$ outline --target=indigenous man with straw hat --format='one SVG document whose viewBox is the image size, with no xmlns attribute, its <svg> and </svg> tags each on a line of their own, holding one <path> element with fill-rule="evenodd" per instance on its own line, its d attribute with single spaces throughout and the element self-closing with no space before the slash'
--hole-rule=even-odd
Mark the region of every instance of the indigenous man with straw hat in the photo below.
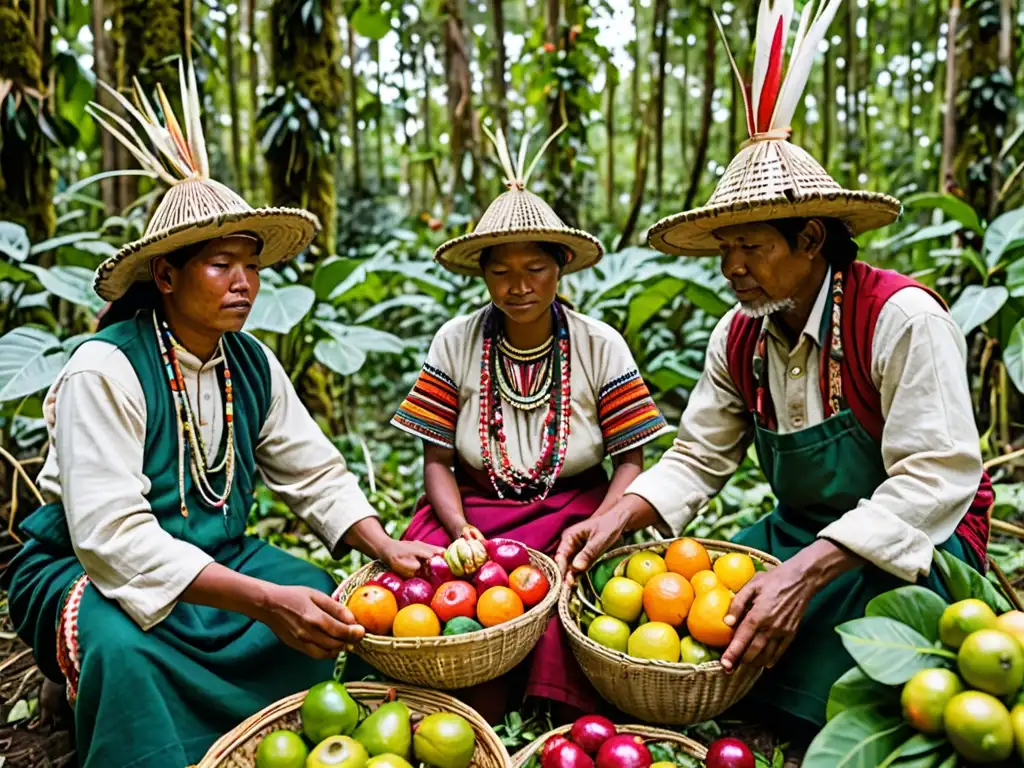
<svg viewBox="0 0 1024 768">
<path fill-rule="evenodd" d="M 863 613 L 869 599 L 901 584 L 916 583 L 948 595 L 931 563 L 936 546 L 980 568 L 985 558 L 992 487 L 983 471 L 965 368 L 965 340 L 937 295 L 908 278 L 858 262 L 855 236 L 896 220 L 901 204 L 888 195 L 843 189 L 806 151 L 789 142 L 789 128 L 817 49 L 842 0 L 805 4 L 785 79 L 782 63 L 793 10 L 792 0 L 763 0 L 758 20 L 752 88 L 748 88 L 732 63 L 745 95 L 749 139 L 732 162 L 706 206 L 659 221 L 650 234 L 651 245 L 667 253 L 690 256 L 716 255 L 740 302 L 712 332 L 704 370 L 684 412 L 676 440 L 657 465 L 639 477 L 609 514 L 567 530 L 560 552 L 580 571 L 625 531 L 653 524 L 677 536 L 737 469 L 751 442 L 779 504 L 774 512 L 735 539 L 785 560 L 781 567 L 757 576 L 734 597 L 727 620 L 736 632 L 721 661 L 728 671 L 741 662 L 769 667 L 752 696 L 762 714 L 778 709 L 820 727 L 831 684 L 853 664 L 834 627 Z"/>
<path fill-rule="evenodd" d="M 69 701 L 74 704 L 79 762 L 87 768 L 177 768 L 197 762 L 217 737 L 275 700 L 331 677 L 337 652 L 363 635 L 349 611 L 330 598 L 336 583 L 326 571 L 244 534 L 258 472 L 334 553 L 351 545 L 409 576 L 439 548 L 390 540 L 337 450 L 305 410 L 280 363 L 266 347 L 241 331 L 259 288 L 259 269 L 296 255 L 309 244 L 320 223 L 307 211 L 278 208 L 255 209 L 210 177 L 192 65 L 180 75 L 186 132 L 181 131 L 163 91 L 157 88 L 166 125 L 162 125 L 136 82 L 137 108 L 110 89 L 157 150 L 151 150 L 128 121 L 94 103 L 91 112 L 148 169 L 169 185 L 141 240 L 127 245 L 97 269 L 96 291 L 112 302 L 98 333 L 78 348 L 47 395 L 45 409 L 51 448 L 39 481 L 50 502 L 27 518 L 21 527 L 28 540 L 5 574 L 11 618 L 48 679 L 65 681 Z"/>
<path fill-rule="evenodd" d="M 642 446 L 670 428 L 652 400 L 624 339 L 612 327 L 573 311 L 557 294 L 559 276 L 592 267 L 604 255 L 600 242 L 587 233 L 567 227 L 542 199 L 526 189 L 532 170 L 557 131 L 526 169 L 527 135 L 515 166 L 501 131 L 496 138 L 489 132 L 505 172 L 507 190 L 490 205 L 473 232 L 441 245 L 434 258 L 450 272 L 483 278 L 491 300 L 484 308 L 447 322 L 434 337 L 418 380 L 391 423 L 424 441 L 425 493 L 402 539 L 444 546 L 459 536 L 506 537 L 552 555 L 565 528 L 610 508 L 642 468 Z M 468 702 L 493 722 L 500 722 L 514 701 L 513 691 L 557 702 L 563 719 L 594 710 L 599 700 L 573 658 L 556 616 L 522 670 L 463 694 Z M 601 464 L 608 455 L 614 470 L 610 480 Z"/>
</svg>

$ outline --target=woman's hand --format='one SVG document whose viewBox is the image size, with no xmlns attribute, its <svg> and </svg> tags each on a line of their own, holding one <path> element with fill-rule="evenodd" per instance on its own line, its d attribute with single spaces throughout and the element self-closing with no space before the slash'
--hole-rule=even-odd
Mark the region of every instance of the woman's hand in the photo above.
<svg viewBox="0 0 1024 768">
<path fill-rule="evenodd" d="M 336 657 L 341 651 L 351 650 L 351 644 L 358 642 L 364 636 L 364 628 L 357 623 L 351 611 L 323 592 L 304 586 L 284 586 L 268 584 L 262 606 L 255 617 L 270 628 L 283 643 L 316 659 L 327 659 Z"/>
<path fill-rule="evenodd" d="M 824 539 L 819 539 L 783 564 L 766 572 L 757 573 L 732 599 L 725 623 L 737 627 L 732 640 L 722 656 L 721 664 L 730 673 L 740 662 L 769 668 L 775 665 L 794 639 L 809 603 L 816 593 L 842 573 L 863 563 L 860 558 Z"/>
<path fill-rule="evenodd" d="M 444 553 L 444 549 L 434 545 L 416 541 L 398 541 L 389 539 L 381 545 L 378 555 L 379 559 L 387 565 L 389 569 L 403 578 L 409 578 L 415 575 L 420 569 L 422 564 L 434 556 Z"/>
<path fill-rule="evenodd" d="M 469 524 L 466 524 L 462 526 L 460 533 L 460 538 L 471 540 L 477 540 L 483 542 L 487 541 L 485 537 L 477 527 Z"/>
</svg>

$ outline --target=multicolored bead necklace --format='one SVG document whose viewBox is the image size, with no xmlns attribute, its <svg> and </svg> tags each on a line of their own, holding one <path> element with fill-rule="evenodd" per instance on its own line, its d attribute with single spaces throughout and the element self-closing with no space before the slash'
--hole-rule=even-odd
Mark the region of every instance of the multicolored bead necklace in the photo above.
<svg viewBox="0 0 1024 768">
<path fill-rule="evenodd" d="M 846 409 L 847 403 L 843 393 L 841 370 L 841 362 L 844 357 L 841 332 L 843 293 L 843 273 L 837 270 L 832 276 L 831 299 L 832 306 L 827 343 L 822 346 L 822 366 L 827 365 L 827 392 L 826 417 L 837 414 Z M 768 319 L 766 318 L 759 335 L 753 357 L 752 368 L 757 384 L 755 399 L 755 415 L 760 425 L 775 429 L 775 421 L 770 402 L 766 406 L 767 378 L 767 331 Z"/>
<path fill-rule="evenodd" d="M 552 308 L 554 323 L 550 369 L 559 371 L 557 379 L 552 375 L 548 390 L 548 408 L 544 422 L 544 435 L 540 455 L 529 472 L 523 472 L 514 466 L 508 456 L 502 412 L 502 392 L 499 383 L 498 353 L 494 349 L 502 336 L 503 315 L 492 306 L 486 321 L 481 362 L 481 409 L 479 430 L 483 462 L 499 499 L 512 496 L 525 502 L 545 499 L 558 477 L 565 461 L 570 429 L 571 403 L 570 378 L 570 340 L 566 318 L 556 302 Z M 491 448 L 492 440 L 498 444 L 498 462 L 494 460 Z"/>
<path fill-rule="evenodd" d="M 226 516 L 228 510 L 227 501 L 231 493 L 234 475 L 235 455 L 233 433 L 233 397 L 230 371 L 221 341 L 217 347 L 222 360 L 225 413 L 225 434 L 226 444 L 221 461 L 214 466 L 208 458 L 208 454 L 193 411 L 176 353 L 183 348 L 174 337 L 167 323 L 154 312 L 153 321 L 172 395 L 176 404 L 175 412 L 178 430 L 178 477 L 181 514 L 188 517 L 184 475 L 185 455 L 185 443 L 189 446 L 188 462 L 192 478 L 203 502 L 214 509 L 222 509 Z M 226 475 L 223 491 L 219 493 L 213 488 L 210 478 L 223 470 Z"/>
<path fill-rule="evenodd" d="M 553 373 L 554 343 L 554 336 L 549 337 L 543 344 L 531 350 L 520 350 L 512 346 L 503 333 L 497 338 L 497 356 L 499 364 L 496 368 L 498 386 L 502 396 L 512 407 L 525 411 L 532 410 L 549 401 L 551 394 L 551 385 Z"/>
</svg>

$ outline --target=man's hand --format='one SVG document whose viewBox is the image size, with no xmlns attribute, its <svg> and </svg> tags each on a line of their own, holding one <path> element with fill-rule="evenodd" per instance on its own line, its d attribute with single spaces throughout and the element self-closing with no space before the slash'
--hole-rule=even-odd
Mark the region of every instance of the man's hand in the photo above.
<svg viewBox="0 0 1024 768">
<path fill-rule="evenodd" d="M 727 672 L 731 672 L 740 662 L 769 668 L 775 665 L 793 640 L 810 601 L 817 592 L 841 574 L 861 564 L 860 558 L 828 541 L 819 539 L 779 566 L 769 571 L 756 574 L 732 599 L 729 611 L 724 620 L 727 625 L 737 627 L 732 640 L 720 659 Z"/>
<path fill-rule="evenodd" d="M 629 521 L 629 517 L 620 510 L 614 509 L 607 513 L 587 519 L 570 527 L 564 531 L 555 556 L 555 563 L 564 577 L 571 566 L 573 573 L 584 572 L 595 559 L 599 556 L 621 536 Z"/>
<path fill-rule="evenodd" d="M 435 555 L 443 554 L 444 549 L 434 545 L 416 541 L 397 541 L 388 539 L 380 548 L 379 557 L 389 568 L 403 578 L 410 578 L 418 572 L 422 564 Z"/>
<path fill-rule="evenodd" d="M 365 629 L 357 623 L 351 611 L 324 593 L 309 587 L 269 585 L 264 603 L 256 616 L 258 620 L 267 625 L 283 643 L 316 659 L 332 659 L 363 637 Z"/>
</svg>

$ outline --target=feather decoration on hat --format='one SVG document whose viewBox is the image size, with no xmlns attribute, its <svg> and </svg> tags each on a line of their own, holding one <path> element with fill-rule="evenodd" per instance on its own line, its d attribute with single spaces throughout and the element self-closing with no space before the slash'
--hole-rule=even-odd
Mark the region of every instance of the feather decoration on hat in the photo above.
<svg viewBox="0 0 1024 768">
<path fill-rule="evenodd" d="M 525 165 L 529 142 L 538 127 L 531 129 L 524 135 L 516 163 L 514 165 L 507 141 L 500 126 L 496 136 L 481 122 L 481 128 L 494 146 L 506 177 L 504 183 L 511 190 L 525 190 L 538 162 L 550 145 L 569 126 L 565 115 L 564 96 L 561 105 L 563 121 L 561 126 L 552 134 L 548 138 L 537 153 L 528 167 Z"/>
<path fill-rule="evenodd" d="M 744 100 L 749 136 L 789 128 L 807 82 L 817 53 L 817 49 L 843 0 L 808 0 L 803 8 L 787 67 L 784 59 L 794 11 L 793 0 L 761 0 L 754 44 L 755 53 L 751 81 L 747 82 L 737 66 L 720 19 L 714 14 L 715 21 L 726 48 L 732 70 L 740 85 Z"/>
<path fill-rule="evenodd" d="M 111 110 L 96 102 L 91 102 L 86 106 L 87 113 L 116 138 L 144 167 L 171 186 L 183 181 L 209 178 L 209 162 L 201 120 L 200 103 L 194 69 L 190 60 L 187 73 L 183 63 L 179 61 L 179 83 L 183 113 L 184 134 L 161 85 L 157 84 L 157 97 L 165 120 L 162 126 L 156 113 L 137 80 L 133 78 L 134 105 L 118 91 L 100 80 L 99 83 L 124 109 L 127 114 L 138 122 L 149 142 L 143 141 L 129 122 Z"/>
</svg>

